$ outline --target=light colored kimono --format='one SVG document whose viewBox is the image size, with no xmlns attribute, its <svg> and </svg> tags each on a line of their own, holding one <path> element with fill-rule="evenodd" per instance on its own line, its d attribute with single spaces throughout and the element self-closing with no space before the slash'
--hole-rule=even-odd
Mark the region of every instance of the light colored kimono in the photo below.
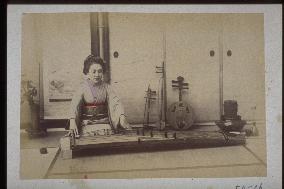
<svg viewBox="0 0 284 189">
<path fill-rule="evenodd" d="M 82 124 L 81 116 L 82 110 L 82 106 L 86 105 L 84 104 L 96 103 L 100 104 L 101 103 L 107 103 L 108 113 L 108 117 L 110 125 L 113 130 L 117 130 L 119 125 L 121 116 L 125 116 L 124 111 L 124 109 L 121 102 L 119 98 L 109 84 L 103 82 L 99 85 L 98 86 L 94 86 L 90 80 L 85 80 L 82 84 L 80 89 L 78 89 L 76 93 L 74 95 L 72 100 L 71 107 L 70 118 L 75 118 L 76 124 L 79 131 Z"/>
</svg>

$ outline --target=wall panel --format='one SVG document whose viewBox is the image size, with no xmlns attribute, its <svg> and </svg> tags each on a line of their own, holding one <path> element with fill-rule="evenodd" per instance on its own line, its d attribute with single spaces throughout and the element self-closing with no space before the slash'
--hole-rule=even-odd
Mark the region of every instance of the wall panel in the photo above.
<svg viewBox="0 0 284 189">
<path fill-rule="evenodd" d="M 130 14 L 113 13 L 109 14 L 110 38 L 110 61 L 111 83 L 119 96 L 120 96 L 125 108 L 126 114 L 130 123 L 142 123 L 145 99 L 143 99 L 149 83 L 153 90 L 157 90 L 160 75 L 155 73 L 155 66 L 162 64 L 162 54 L 163 40 L 162 29 L 160 26 L 159 16 L 154 14 Z M 151 121 L 157 120 L 157 103 L 153 104 Z M 118 58 L 113 57 L 114 52 L 118 52 Z"/>
<path fill-rule="evenodd" d="M 165 17 L 166 31 L 166 42 L 167 46 L 166 50 L 167 70 L 167 82 L 168 102 L 168 106 L 172 103 L 178 100 L 178 91 L 171 88 L 171 80 L 175 80 L 179 76 L 184 76 L 185 82 L 189 82 L 189 91 L 184 91 L 183 95 L 184 101 L 188 102 L 193 108 L 195 113 L 196 121 L 207 121 L 219 119 L 219 45 L 220 15 L 212 14 L 174 14 Z M 211 49 L 215 52 L 214 56 L 210 56 Z"/>
<path fill-rule="evenodd" d="M 264 60 L 264 33 L 263 25 L 264 23 L 262 14 L 224 14 L 223 34 L 224 60 L 223 62 L 224 66 L 224 100 L 229 99 L 233 99 L 238 101 L 239 109 L 239 113 L 243 119 L 254 120 L 265 120 L 265 83 Z M 231 57 L 227 55 L 229 49 L 232 53 Z"/>
</svg>

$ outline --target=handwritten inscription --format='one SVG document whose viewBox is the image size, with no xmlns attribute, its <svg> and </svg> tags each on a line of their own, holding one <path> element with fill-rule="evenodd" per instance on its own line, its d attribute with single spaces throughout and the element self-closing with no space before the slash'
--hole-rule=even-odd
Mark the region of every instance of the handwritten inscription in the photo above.
<svg viewBox="0 0 284 189">
<path fill-rule="evenodd" d="M 235 186 L 235 189 L 262 189 L 262 183 L 258 184 L 254 185 L 256 184 L 250 185 L 239 185 Z"/>
</svg>

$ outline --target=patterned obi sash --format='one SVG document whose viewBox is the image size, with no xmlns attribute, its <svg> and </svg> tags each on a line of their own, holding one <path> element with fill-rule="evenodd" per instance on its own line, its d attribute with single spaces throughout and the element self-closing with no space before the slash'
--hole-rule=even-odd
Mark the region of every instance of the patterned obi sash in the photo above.
<svg viewBox="0 0 284 189">
<path fill-rule="evenodd" d="M 84 105 L 83 104 L 82 116 L 83 120 L 89 119 L 90 120 L 97 120 L 102 119 L 108 117 L 108 108 L 107 103 L 89 103 Z"/>
</svg>

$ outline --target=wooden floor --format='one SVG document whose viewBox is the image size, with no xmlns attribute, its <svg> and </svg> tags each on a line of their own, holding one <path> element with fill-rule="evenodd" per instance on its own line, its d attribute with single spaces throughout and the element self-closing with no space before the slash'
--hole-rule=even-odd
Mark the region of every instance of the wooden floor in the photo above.
<svg viewBox="0 0 284 189">
<path fill-rule="evenodd" d="M 240 146 L 194 149 L 176 150 L 168 151 L 135 153 L 92 156 L 63 160 L 59 154 L 59 138 L 64 135 L 64 132 L 48 132 L 49 136 L 45 138 L 29 140 L 25 132 L 21 133 L 21 179 L 40 178 L 48 178 L 52 179 L 67 178 L 76 178 L 80 179 L 87 178 L 190 178 L 197 177 L 202 178 L 215 177 L 243 177 L 266 176 L 267 171 L 266 164 L 266 157 L 265 132 L 263 125 L 259 125 L 260 131 L 260 135 L 256 137 L 248 137 L 246 145 Z M 39 149 L 42 147 L 47 147 L 49 153 L 44 155 L 40 154 Z M 210 130 L 217 130 L 218 128 L 209 127 Z M 201 128 L 207 130 L 205 127 Z"/>
</svg>

